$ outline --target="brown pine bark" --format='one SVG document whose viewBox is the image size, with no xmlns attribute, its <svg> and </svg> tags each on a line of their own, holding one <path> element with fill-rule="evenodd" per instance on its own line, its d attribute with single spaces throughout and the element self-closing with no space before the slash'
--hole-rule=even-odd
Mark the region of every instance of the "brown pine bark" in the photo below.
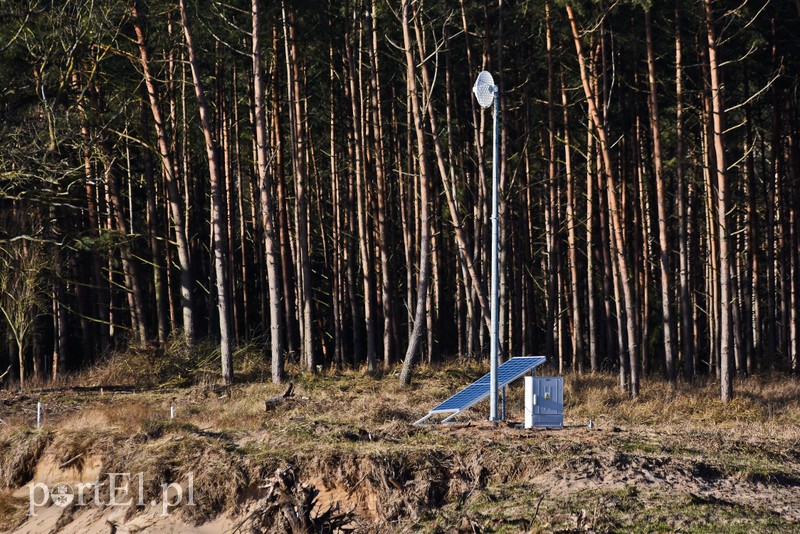
<svg viewBox="0 0 800 534">
<path fill-rule="evenodd" d="M 174 172 L 173 161 L 173 154 L 170 150 L 170 145 L 163 118 L 160 111 L 159 94 L 154 81 L 138 8 L 136 2 L 132 8 L 133 22 L 137 45 L 151 112 L 158 139 L 159 153 L 162 163 L 162 168 L 166 182 L 169 200 L 169 206 L 175 234 L 176 246 L 180 271 L 180 288 L 183 325 L 183 334 L 189 343 L 193 343 L 195 334 L 193 308 L 192 285 L 192 270 L 189 252 L 189 245 L 186 235 L 184 213 L 180 194 Z"/>
<path fill-rule="evenodd" d="M 225 179 L 216 141 L 213 137 L 211 116 L 207 103 L 198 60 L 192 38 L 186 7 L 185 0 L 179 0 L 182 23 L 199 111 L 207 156 L 211 190 L 211 229 L 213 236 L 214 269 L 216 277 L 218 316 L 220 336 L 221 365 L 222 377 L 226 384 L 232 383 L 234 373 L 232 356 L 231 327 L 229 315 L 231 303 L 228 275 L 228 261 L 226 256 L 229 251 L 229 237 L 221 189 Z"/>
<path fill-rule="evenodd" d="M 370 49 L 370 57 L 371 77 L 370 81 L 371 95 L 371 108 L 374 143 L 376 182 L 376 192 L 378 208 L 378 226 L 377 239 L 380 252 L 381 276 L 381 300 L 383 316 L 383 352 L 384 368 L 388 369 L 394 359 L 393 350 L 393 335 L 392 316 L 394 312 L 393 303 L 389 239 L 387 224 L 386 185 L 386 175 L 384 157 L 384 138 L 380 76 L 378 55 L 377 0 L 372 0 L 370 17 L 372 45 Z"/>
<path fill-rule="evenodd" d="M 725 109 L 717 50 L 712 0 L 704 0 L 709 63 L 714 145 L 717 183 L 716 223 L 718 227 L 720 293 L 719 297 L 721 312 L 719 328 L 720 334 L 720 388 L 722 402 L 729 402 L 733 396 L 733 377 L 731 355 L 731 332 L 732 328 L 731 301 L 731 273 L 729 251 L 729 234 L 727 220 L 728 209 L 727 174 L 727 159 L 723 134 L 725 130 Z"/>
<path fill-rule="evenodd" d="M 649 112 L 650 126 L 653 138 L 653 163 L 655 172 L 658 231 L 661 302 L 665 358 L 665 372 L 668 382 L 674 387 L 676 383 L 675 363 L 677 359 L 675 350 L 676 330 L 672 312 L 673 299 L 671 290 L 667 210 L 667 202 L 664 183 L 663 162 L 659 121 L 659 114 L 655 60 L 655 54 L 653 49 L 652 20 L 651 9 L 646 9 L 645 14 L 646 46 L 647 52 L 649 96 Z"/>
<path fill-rule="evenodd" d="M 310 241 L 308 227 L 308 212 L 306 162 L 307 154 L 300 86 L 299 55 L 296 40 L 296 14 L 292 11 L 287 12 L 283 2 L 282 9 L 285 36 L 288 99 L 290 108 L 294 176 L 296 209 L 296 233 L 300 276 L 300 301 L 302 313 L 301 328 L 302 358 L 308 370 L 314 372 L 316 368 L 316 357 L 314 349 L 314 330 L 312 281 L 310 257 Z"/>
<path fill-rule="evenodd" d="M 566 10 L 570 23 L 580 67 L 581 78 L 591 117 L 598 135 L 598 142 L 604 165 L 604 170 L 609 181 L 608 194 L 609 208 L 612 222 L 615 250 L 624 299 L 629 362 L 630 362 L 630 383 L 629 392 L 632 397 L 637 397 L 639 393 L 639 349 L 636 333 L 633 284 L 631 279 L 625 254 L 626 249 L 620 217 L 619 204 L 615 188 L 614 169 L 604 123 L 601 118 L 590 87 L 585 58 L 580 37 L 572 8 L 567 5 Z"/>
<path fill-rule="evenodd" d="M 563 110 L 564 130 L 565 167 L 566 173 L 566 216 L 568 253 L 570 265 L 571 305 L 573 328 L 572 339 L 573 371 L 583 374 L 584 368 L 584 352 L 581 287 L 579 276 L 576 229 L 575 206 L 576 202 L 575 187 L 575 178 L 573 170 L 567 94 L 562 71 L 561 76 L 561 97 Z"/>
<path fill-rule="evenodd" d="M 681 30 L 680 20 L 681 12 L 681 0 L 676 0 L 675 17 L 676 24 L 675 31 L 675 62 L 676 106 L 676 160 L 677 200 L 679 235 L 679 277 L 681 308 L 681 333 L 683 364 L 683 372 L 685 380 L 690 381 L 694 378 L 694 363 L 692 317 L 692 304 L 690 289 L 690 280 L 687 199 L 684 159 L 683 72 Z"/>
<path fill-rule="evenodd" d="M 364 149 L 365 143 L 365 123 L 362 119 L 361 94 L 361 84 L 359 79 L 357 66 L 360 62 L 356 57 L 361 55 L 361 49 L 356 50 L 350 41 L 354 36 L 350 35 L 345 38 L 345 47 L 349 65 L 348 74 L 348 82 L 350 91 L 355 159 L 355 183 L 356 191 L 359 255 L 361 262 L 361 273 L 364 296 L 364 317 L 367 340 L 367 358 L 368 372 L 376 372 L 376 343 L 375 320 L 376 312 L 374 308 L 375 298 L 375 289 L 371 251 L 371 227 L 368 209 L 366 166 Z"/>
<path fill-rule="evenodd" d="M 256 141 L 257 172 L 259 181 L 261 218 L 263 227 L 269 301 L 270 349 L 272 382 L 276 384 L 282 383 L 285 377 L 284 362 L 284 353 L 282 339 L 282 309 L 279 271 L 280 253 L 275 234 L 275 209 L 272 199 L 272 185 L 269 180 L 267 143 L 269 138 L 266 125 L 265 106 L 265 85 L 261 51 L 261 13 L 259 0 L 251 0 L 251 20 L 252 24 L 251 43 L 251 53 L 253 73 L 254 114 Z"/>
<path fill-rule="evenodd" d="M 417 61 L 413 53 L 409 23 L 409 0 L 402 0 L 401 9 L 401 19 L 406 65 L 406 82 L 413 115 L 417 145 L 417 153 L 419 165 L 419 199 L 420 207 L 418 220 L 420 229 L 420 263 L 413 325 L 400 377 L 400 385 L 410 385 L 412 376 L 414 362 L 423 340 L 423 329 L 431 270 L 430 254 L 431 229 L 429 205 L 429 182 L 431 173 L 425 149 L 425 137 L 422 125 L 423 120 L 416 81 L 416 67 Z"/>
<path fill-rule="evenodd" d="M 554 361 L 558 361 L 561 369 L 563 355 L 559 354 L 556 336 L 556 320 L 558 304 L 558 272 L 560 261 L 559 240 L 558 236 L 559 228 L 557 184 L 556 128 L 555 107 L 555 74 L 553 56 L 553 41 L 550 14 L 549 3 L 545 3 L 545 12 L 548 74 L 547 78 L 548 152 L 548 186 L 549 196 L 547 226 L 548 279 L 547 286 L 547 313 L 545 325 L 546 335 L 545 353 Z"/>
</svg>

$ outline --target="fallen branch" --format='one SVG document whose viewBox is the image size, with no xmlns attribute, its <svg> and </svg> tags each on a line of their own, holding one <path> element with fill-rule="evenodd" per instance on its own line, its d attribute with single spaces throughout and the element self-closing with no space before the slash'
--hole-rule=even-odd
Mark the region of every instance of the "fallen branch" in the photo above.
<svg viewBox="0 0 800 534">
<path fill-rule="evenodd" d="M 59 465 L 59 469 L 64 469 L 70 466 L 74 463 L 79 459 L 83 457 L 83 453 L 81 453 L 71 458 Z"/>
<path fill-rule="evenodd" d="M 248 523 L 251 530 L 259 532 L 289 532 L 293 534 L 304 534 L 310 532 L 346 532 L 350 530 L 344 527 L 352 521 L 352 512 L 341 512 L 337 503 L 323 511 L 319 510 L 317 498 L 320 491 L 310 484 L 300 482 L 296 468 L 290 466 L 284 469 L 278 469 L 262 488 L 270 487 L 268 495 L 259 501 L 260 505 L 244 522 L 237 526 L 237 531 Z"/>
<path fill-rule="evenodd" d="M 348 499 L 349 498 L 361 483 L 367 478 L 367 474 L 364 474 L 359 481 L 354 484 L 350 489 L 347 494 Z"/>
<path fill-rule="evenodd" d="M 277 406 L 290 399 L 294 397 L 294 387 L 293 383 L 289 383 L 286 389 L 283 394 L 275 396 L 265 401 L 265 409 L 268 411 L 277 407 Z"/>
<path fill-rule="evenodd" d="M 544 493 L 539 499 L 536 506 L 535 512 L 529 524 L 529 526 L 528 531 L 532 530 L 533 525 L 538 517 L 540 506 L 544 498 Z"/>
</svg>

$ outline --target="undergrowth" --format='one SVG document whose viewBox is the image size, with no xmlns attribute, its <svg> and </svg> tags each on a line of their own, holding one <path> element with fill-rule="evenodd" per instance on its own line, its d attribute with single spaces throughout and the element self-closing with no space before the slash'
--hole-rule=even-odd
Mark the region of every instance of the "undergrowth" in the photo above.
<svg viewBox="0 0 800 534">
<path fill-rule="evenodd" d="M 718 510 L 713 503 L 678 493 L 680 507 L 671 506 L 674 494 L 619 493 L 618 489 L 593 492 L 568 490 L 565 503 L 541 498 L 546 492 L 529 482 L 544 472 L 577 473 L 589 478 L 598 468 L 618 472 L 676 469 L 691 480 L 732 480 L 744 484 L 789 488 L 799 487 L 800 386 L 796 380 L 775 374 L 736 380 L 737 397 L 726 405 L 717 400 L 717 385 L 710 378 L 672 388 L 658 378 L 643 379 L 640 397 L 632 401 L 618 386 L 615 375 L 565 376 L 565 431 L 526 431 L 485 422 L 488 406 L 481 402 L 467 413 L 468 426 L 420 428 L 411 424 L 438 403 L 485 373 L 485 367 L 471 360 L 417 368 L 412 388 L 399 386 L 396 367 L 374 376 L 363 371 L 326 369 L 311 375 L 290 362 L 287 371 L 295 393 L 266 410 L 265 401 L 282 396 L 287 384 L 273 384 L 259 342 L 243 346 L 233 354 L 237 378 L 231 387 L 218 383 L 218 349 L 209 343 L 190 348 L 177 339 L 161 348 L 139 348 L 111 355 L 105 362 L 76 375 L 60 386 L 20 392 L 0 391 L 6 406 L 0 431 L 0 488 L 16 489 L 29 481 L 43 455 L 56 466 L 69 462 L 78 469 L 89 458 L 102 464 L 101 472 L 146 472 L 148 498 L 157 496 L 162 483 L 194 474 L 200 506 L 179 511 L 188 521 L 203 522 L 239 508 L 246 497 L 258 498 L 260 485 L 286 466 L 297 466 L 299 476 L 317 480 L 318 487 L 348 501 L 375 524 L 391 524 L 402 530 L 447 530 L 454 526 L 514 532 L 590 528 L 600 531 L 636 530 L 637 525 L 655 524 L 654 531 L 684 530 L 694 522 L 743 521 L 750 515 L 759 529 L 783 522 L 764 510 L 739 506 Z M 522 420 L 522 381 L 507 388 L 509 421 Z M 43 430 L 32 429 L 36 401 L 46 406 Z M 19 503 L 0 492 L 0 509 L 16 515 Z M 518 488 L 525 497 L 499 489 L 508 484 Z"/>
</svg>

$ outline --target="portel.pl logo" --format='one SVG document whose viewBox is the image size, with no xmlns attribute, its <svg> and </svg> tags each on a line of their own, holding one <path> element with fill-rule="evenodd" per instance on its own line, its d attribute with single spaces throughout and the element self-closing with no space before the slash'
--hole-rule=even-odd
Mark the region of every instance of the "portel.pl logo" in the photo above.
<svg viewBox="0 0 800 534">
<path fill-rule="evenodd" d="M 105 473 L 105 479 L 84 483 L 61 483 L 50 485 L 40 482 L 29 483 L 29 516 L 35 517 L 37 508 L 52 504 L 60 507 L 77 506 L 113 507 L 122 506 L 161 506 L 161 516 L 166 516 L 170 509 L 182 504 L 194 507 L 194 474 L 190 470 L 186 477 L 185 483 L 175 482 L 162 483 L 160 499 L 152 499 L 149 503 L 145 499 L 145 480 L 144 473 Z M 107 491 L 102 490 L 107 486 Z"/>
</svg>

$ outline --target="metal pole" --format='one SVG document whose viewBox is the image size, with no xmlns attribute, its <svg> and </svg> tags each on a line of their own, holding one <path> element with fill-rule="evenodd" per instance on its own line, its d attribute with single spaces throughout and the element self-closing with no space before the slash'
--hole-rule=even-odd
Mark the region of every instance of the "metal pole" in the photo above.
<svg viewBox="0 0 800 534">
<path fill-rule="evenodd" d="M 498 90 L 496 86 L 493 90 L 494 97 L 493 106 L 493 158 L 492 181 L 492 217 L 491 284 L 491 312 L 490 355 L 490 421 L 498 421 L 498 404 L 497 400 L 498 386 L 497 372 L 498 364 L 498 247 L 498 169 L 499 149 Z"/>
</svg>

